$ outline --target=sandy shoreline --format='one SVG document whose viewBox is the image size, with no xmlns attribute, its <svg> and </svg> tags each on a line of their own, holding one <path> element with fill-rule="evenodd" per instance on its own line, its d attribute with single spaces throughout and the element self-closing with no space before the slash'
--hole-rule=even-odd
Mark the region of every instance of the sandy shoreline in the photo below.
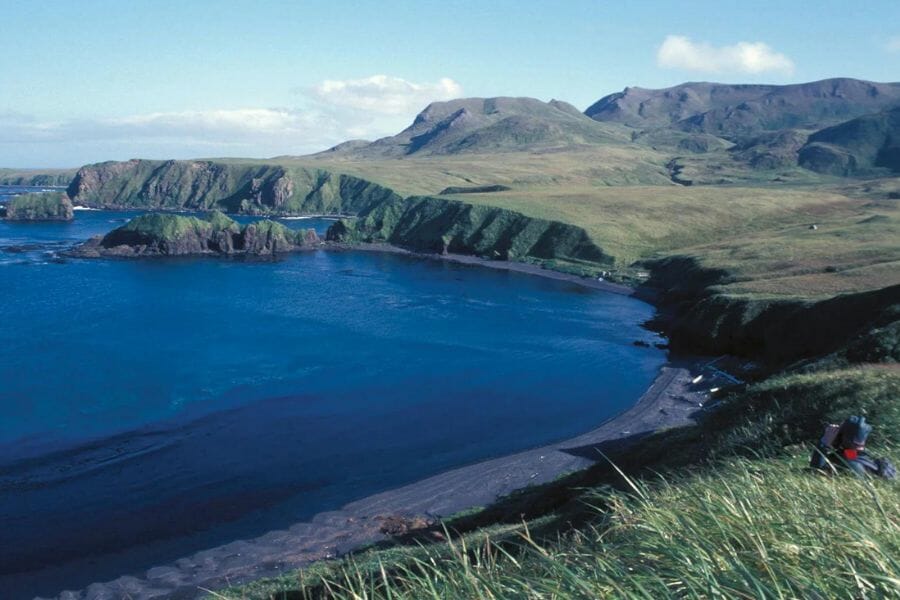
<svg viewBox="0 0 900 600">
<path fill-rule="evenodd" d="M 215 589 L 281 574 L 319 560 L 336 557 L 368 544 L 388 539 L 380 530 L 385 517 L 414 517 L 441 518 L 476 506 L 485 506 L 518 489 L 551 481 L 563 473 L 584 469 L 594 463 L 592 446 L 630 439 L 662 429 L 688 425 L 706 395 L 690 383 L 701 372 L 701 360 L 680 360 L 664 365 L 650 387 L 632 407 L 584 434 L 556 443 L 458 468 L 394 489 L 352 502 L 337 510 L 317 514 L 309 521 L 297 523 L 288 529 L 272 531 L 253 539 L 241 540 L 199 552 L 170 564 L 151 568 L 141 576 L 124 576 L 106 583 L 95 583 L 82 590 L 64 592 L 57 596 L 60 600 L 96 600 L 112 598 L 143 600 L 167 598 L 181 600 L 204 596 L 204 589 Z M 367 244 L 356 246 L 329 244 L 323 250 L 382 252 L 517 272 L 571 283 L 587 288 L 629 296 L 638 296 L 634 289 L 621 285 L 548 270 L 533 264 L 488 260 L 472 256 L 418 253 L 386 244 Z"/>
</svg>

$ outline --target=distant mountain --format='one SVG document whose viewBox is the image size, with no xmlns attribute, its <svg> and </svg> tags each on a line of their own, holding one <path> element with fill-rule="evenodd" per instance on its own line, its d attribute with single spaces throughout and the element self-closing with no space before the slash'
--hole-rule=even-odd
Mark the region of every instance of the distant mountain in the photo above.
<svg viewBox="0 0 900 600">
<path fill-rule="evenodd" d="M 320 154 L 318 156 L 338 155 L 364 158 L 387 157 L 400 157 L 414 155 L 447 155 L 472 152 L 499 152 L 551 147 L 569 147 L 587 144 L 621 143 L 630 141 L 629 134 L 621 126 L 600 123 L 587 117 L 570 104 L 554 100 L 546 102 L 531 98 L 498 97 L 494 98 L 471 98 L 432 103 L 419 114 L 411 125 L 397 135 L 380 139 L 368 144 L 355 141 L 342 144 Z"/>
<path fill-rule="evenodd" d="M 838 125 L 821 130 L 809 136 L 807 144 L 800 149 L 798 161 L 801 166 L 822 173 L 843 176 L 862 174 L 871 174 L 878 169 L 886 169 L 894 173 L 900 173 L 900 107 L 890 110 L 857 118 Z"/>
<path fill-rule="evenodd" d="M 734 141 L 756 136 L 764 132 L 792 129 L 818 129 L 869 113 L 873 113 L 900 104 L 900 83 L 877 83 L 846 78 L 837 78 L 802 84 L 786 85 L 737 85 L 710 83 L 687 83 L 666 89 L 654 90 L 635 87 L 604 97 L 586 110 L 586 115 L 599 122 L 619 123 L 643 130 L 670 128 L 684 132 L 712 134 Z"/>
</svg>

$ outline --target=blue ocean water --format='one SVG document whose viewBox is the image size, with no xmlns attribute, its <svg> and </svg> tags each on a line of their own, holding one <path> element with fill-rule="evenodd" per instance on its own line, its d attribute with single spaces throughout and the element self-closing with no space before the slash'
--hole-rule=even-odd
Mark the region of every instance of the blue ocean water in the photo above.
<svg viewBox="0 0 900 600">
<path fill-rule="evenodd" d="M 220 259 L 84 260 L 60 258 L 60 249 L 117 226 L 135 214 L 79 210 L 73 223 L 0 223 L 0 532 L 0 587 L 47 594 L 146 568 L 214 545 L 284 527 L 323 510 L 457 466 L 567 438 L 586 431 L 635 402 L 665 360 L 659 349 L 633 346 L 635 340 L 657 341 L 639 325 L 653 315 L 652 307 L 632 298 L 588 291 L 571 284 L 518 274 L 395 255 L 361 252 L 308 251 L 268 263 Z M 288 226 L 325 230 L 326 220 L 295 220 Z M 65 568 L 91 556 L 90 567 Z"/>
</svg>

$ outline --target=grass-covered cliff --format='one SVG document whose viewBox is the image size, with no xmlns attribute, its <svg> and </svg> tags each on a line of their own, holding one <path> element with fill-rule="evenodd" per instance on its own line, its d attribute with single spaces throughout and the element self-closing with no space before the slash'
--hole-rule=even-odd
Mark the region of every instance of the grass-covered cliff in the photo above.
<svg viewBox="0 0 900 600">
<path fill-rule="evenodd" d="M 45 193 L 27 194 L 15 196 L 8 201 L 5 207 L 5 219 L 12 221 L 69 221 L 73 219 L 74 215 L 73 205 L 65 193 L 57 192 L 47 192 Z"/>
<path fill-rule="evenodd" d="M 355 219 L 339 221 L 329 229 L 329 240 L 346 242 L 385 242 L 424 252 L 468 254 L 496 260 L 540 261 L 549 267 L 564 269 L 585 269 L 592 271 L 612 264 L 613 259 L 594 243 L 583 229 L 574 225 L 532 218 L 514 211 L 434 197 L 414 197 L 376 203 L 365 207 Z"/>
<path fill-rule="evenodd" d="M 250 214 L 354 214 L 365 203 L 396 197 L 391 190 L 361 179 L 327 170 L 290 167 L 259 161 L 160 161 L 132 160 L 124 162 L 111 162 L 89 165 L 79 169 L 68 188 L 68 194 L 76 204 L 100 208 L 113 208 L 219 210 L 227 212 Z"/>
</svg>

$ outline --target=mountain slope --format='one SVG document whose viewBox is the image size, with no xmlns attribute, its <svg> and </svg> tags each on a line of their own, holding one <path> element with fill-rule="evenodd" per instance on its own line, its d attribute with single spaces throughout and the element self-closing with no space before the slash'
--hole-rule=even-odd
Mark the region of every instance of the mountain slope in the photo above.
<svg viewBox="0 0 900 600">
<path fill-rule="evenodd" d="M 773 85 L 737 85 L 710 83 L 687 83 L 664 89 L 627 88 L 621 92 L 604 97 L 586 110 L 586 115 L 600 122 L 619 123 L 641 129 L 673 128 L 680 131 L 712 134 L 734 140 L 768 131 L 787 129 L 817 129 L 869 113 L 876 112 L 900 103 L 900 83 L 878 83 L 846 78 L 835 78 L 815 82 L 779 86 Z"/>
<path fill-rule="evenodd" d="M 844 176 L 857 174 L 874 173 L 874 169 L 886 169 L 894 173 L 900 173 L 900 106 L 891 110 L 854 119 L 833 127 L 826 128 L 811 135 L 799 153 L 799 165 L 821 173 Z"/>
<path fill-rule="evenodd" d="M 417 155 L 448 155 L 464 153 L 518 151 L 538 148 L 569 147 L 588 144 L 620 143 L 629 141 L 628 133 L 616 125 L 602 124 L 588 118 L 571 105 L 560 101 L 543 102 L 532 98 L 499 97 L 495 98 L 470 98 L 432 103 L 421 112 L 410 126 L 395 136 L 386 137 L 366 145 L 358 143 L 341 145 L 320 154 L 347 156 L 357 158 L 381 158 Z"/>
</svg>

